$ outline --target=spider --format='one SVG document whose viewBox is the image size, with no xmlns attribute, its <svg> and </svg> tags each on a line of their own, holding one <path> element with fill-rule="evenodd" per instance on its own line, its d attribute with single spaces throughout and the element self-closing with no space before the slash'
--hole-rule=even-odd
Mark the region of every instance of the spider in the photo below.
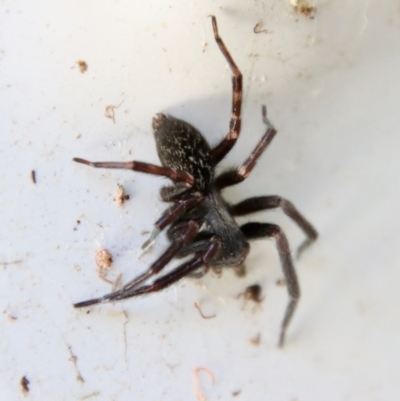
<svg viewBox="0 0 400 401">
<path fill-rule="evenodd" d="M 250 249 L 249 241 L 262 238 L 275 238 L 289 295 L 289 299 L 281 326 L 279 341 L 279 347 L 284 345 L 287 328 L 293 316 L 300 297 L 300 290 L 297 275 L 293 264 L 288 241 L 284 233 L 278 225 L 258 222 L 250 222 L 239 226 L 234 218 L 262 210 L 279 208 L 300 227 L 307 238 L 298 249 L 298 255 L 316 239 L 318 234 L 311 224 L 301 215 L 291 202 L 278 196 L 266 196 L 252 197 L 235 204 L 229 204 L 221 194 L 222 189 L 243 182 L 252 171 L 258 159 L 266 149 L 277 132 L 267 117 L 266 107 L 262 105 L 262 116 L 266 131 L 253 151 L 247 159 L 239 168 L 227 170 L 216 176 L 215 168 L 234 146 L 241 131 L 242 75 L 218 33 L 216 17 L 211 15 L 212 26 L 215 40 L 231 69 L 233 90 L 231 115 L 229 132 L 216 146 L 211 147 L 199 131 L 187 122 L 161 113 L 156 114 L 152 121 L 158 156 L 162 166 L 137 161 L 125 162 L 92 162 L 79 158 L 73 158 L 75 162 L 99 168 L 127 169 L 169 178 L 173 184 L 161 188 L 160 195 L 163 201 L 172 204 L 155 223 L 153 232 L 141 248 L 146 248 L 153 242 L 160 231 L 167 228 L 166 234 L 170 244 L 164 253 L 143 273 L 129 282 L 120 289 L 104 296 L 73 304 L 77 308 L 129 298 L 162 290 L 186 276 L 200 277 L 212 269 L 218 271 L 227 266 L 243 272 L 245 268 L 244 263 Z M 182 258 L 190 255 L 193 257 L 166 274 L 156 277 L 173 258 Z M 153 282 L 147 283 L 150 278 L 154 278 Z"/>
</svg>

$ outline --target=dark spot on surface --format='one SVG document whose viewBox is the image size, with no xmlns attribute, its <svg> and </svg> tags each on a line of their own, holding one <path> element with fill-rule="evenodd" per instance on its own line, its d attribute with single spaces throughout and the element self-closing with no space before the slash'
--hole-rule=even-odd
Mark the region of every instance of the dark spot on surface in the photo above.
<svg viewBox="0 0 400 401">
<path fill-rule="evenodd" d="M 22 392 L 25 394 L 29 392 L 29 386 L 30 382 L 29 381 L 26 377 L 27 376 L 23 376 L 20 381 L 20 383 L 22 388 Z"/>
<path fill-rule="evenodd" d="M 244 295 L 245 299 L 254 301 L 255 302 L 260 303 L 264 300 L 263 299 L 261 296 L 262 289 L 260 285 L 256 284 L 248 287 L 246 289 L 243 295 Z"/>
<path fill-rule="evenodd" d="M 255 25 L 253 29 L 254 33 L 258 34 L 261 33 L 268 33 L 267 29 L 262 29 L 263 24 L 261 21 L 259 22 Z"/>
<path fill-rule="evenodd" d="M 36 184 L 37 180 L 36 182 L 36 174 L 35 170 L 31 170 L 31 179 L 34 184 Z"/>
</svg>

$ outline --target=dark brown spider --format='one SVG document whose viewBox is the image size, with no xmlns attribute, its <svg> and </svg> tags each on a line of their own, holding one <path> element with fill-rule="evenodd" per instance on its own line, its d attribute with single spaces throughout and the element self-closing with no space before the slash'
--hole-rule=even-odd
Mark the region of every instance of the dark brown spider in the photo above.
<svg viewBox="0 0 400 401">
<path fill-rule="evenodd" d="M 77 157 L 72 160 L 94 167 L 126 169 L 167 177 L 175 183 L 161 189 L 160 194 L 163 201 L 172 203 L 171 207 L 165 211 L 155 224 L 152 235 L 143 247 L 147 247 L 161 230 L 167 227 L 167 236 L 171 243 L 168 249 L 152 264 L 148 270 L 128 283 L 119 290 L 101 297 L 73 304 L 77 307 L 85 307 L 96 304 L 119 300 L 162 290 L 186 276 L 192 275 L 199 276 L 204 274 L 211 268 L 218 270 L 224 267 L 244 268 L 244 262 L 250 250 L 249 240 L 273 237 L 276 242 L 290 299 L 286 309 L 280 332 L 279 345 L 283 347 L 286 330 L 292 318 L 300 296 L 300 290 L 287 239 L 279 226 L 267 223 L 253 222 L 239 226 L 233 218 L 262 210 L 280 208 L 303 230 L 307 237 L 299 249 L 298 254 L 316 240 L 318 234 L 312 226 L 297 210 L 290 202 L 278 196 L 265 196 L 249 198 L 233 205 L 226 202 L 221 195 L 221 190 L 244 181 L 253 169 L 257 161 L 277 132 L 267 117 L 266 106 L 262 107 L 263 122 L 267 125 L 265 134 L 245 162 L 238 169 L 230 169 L 215 177 L 215 169 L 218 164 L 229 152 L 237 141 L 241 127 L 242 75 L 224 44 L 218 33 L 216 17 L 211 16 L 215 40 L 231 68 L 233 89 L 232 110 L 229 132 L 219 144 L 212 148 L 197 129 L 185 121 L 160 113 L 155 116 L 152 123 L 158 154 L 163 167 L 137 161 L 125 162 L 91 162 Z M 180 258 L 188 255 L 194 255 L 191 259 L 150 283 L 144 283 L 158 273 L 174 258 Z"/>
</svg>

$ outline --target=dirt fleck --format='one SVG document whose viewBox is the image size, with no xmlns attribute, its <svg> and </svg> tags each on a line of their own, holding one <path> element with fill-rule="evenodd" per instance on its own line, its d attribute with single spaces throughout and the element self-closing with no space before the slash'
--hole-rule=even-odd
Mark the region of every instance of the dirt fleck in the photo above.
<svg viewBox="0 0 400 401">
<path fill-rule="evenodd" d="M 113 262 L 112 257 L 109 251 L 105 249 L 101 248 L 96 251 L 95 260 L 97 265 L 101 270 L 109 268 Z"/>
<path fill-rule="evenodd" d="M 199 367 L 194 370 L 194 372 L 195 390 L 196 398 L 200 401 L 206 401 L 207 399 L 206 395 L 200 390 L 198 375 L 199 372 L 202 371 L 206 372 L 211 378 L 213 386 L 215 383 L 215 379 L 214 375 L 212 371 L 204 367 Z"/>
<path fill-rule="evenodd" d="M 117 195 L 115 199 L 115 200 L 120 208 L 124 203 L 124 202 L 130 199 L 130 196 L 126 194 L 123 186 L 119 184 L 118 183 L 118 188 Z"/>
<path fill-rule="evenodd" d="M 254 27 L 253 29 L 254 33 L 258 34 L 261 33 L 268 33 L 268 30 L 267 29 L 263 29 L 263 22 L 261 21 L 259 21 Z"/>
<path fill-rule="evenodd" d="M 310 0 L 291 0 L 291 4 L 294 8 L 295 12 L 300 13 L 311 19 L 315 19 L 316 7 L 311 4 Z"/>
<path fill-rule="evenodd" d="M 37 183 L 36 178 L 36 174 L 35 170 L 31 170 L 31 174 L 29 175 L 31 175 L 31 179 L 34 184 L 35 184 Z"/>
<path fill-rule="evenodd" d="M 120 107 L 120 106 L 123 102 L 123 99 L 119 104 L 118 106 L 110 105 L 106 106 L 105 111 L 105 116 L 110 119 L 112 119 L 113 123 L 115 123 L 115 112 L 114 110 Z"/>
<path fill-rule="evenodd" d="M 286 286 L 286 280 L 283 278 L 281 278 L 277 280 L 276 283 L 277 286 Z"/>
<path fill-rule="evenodd" d="M 82 60 L 79 60 L 77 61 L 78 67 L 81 73 L 85 73 L 87 71 L 88 67 L 87 63 L 86 62 Z"/>
<path fill-rule="evenodd" d="M 25 396 L 29 391 L 29 386 L 30 382 L 29 381 L 26 377 L 27 376 L 23 376 L 20 381 L 21 387 L 22 387 L 22 391 L 24 394 Z"/>
<path fill-rule="evenodd" d="M 257 346 L 259 346 L 261 342 L 261 333 L 256 333 L 258 334 L 254 337 L 249 339 L 249 343 L 252 345 Z"/>
<path fill-rule="evenodd" d="M 262 288 L 260 285 L 256 284 L 255 284 L 246 288 L 246 289 L 243 294 L 244 298 L 247 300 L 251 300 L 257 303 L 261 303 L 263 301 L 264 297 L 261 297 Z"/>
</svg>

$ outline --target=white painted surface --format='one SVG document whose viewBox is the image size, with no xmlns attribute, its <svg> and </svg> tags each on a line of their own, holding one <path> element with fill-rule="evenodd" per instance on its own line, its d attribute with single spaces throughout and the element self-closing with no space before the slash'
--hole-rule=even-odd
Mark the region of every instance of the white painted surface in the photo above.
<svg viewBox="0 0 400 401">
<path fill-rule="evenodd" d="M 0 304 L 1 308 L 0 393 L 3 400 L 23 399 L 19 380 L 25 375 L 30 382 L 29 400 L 195 400 L 193 370 L 202 365 L 215 374 L 214 386 L 206 374 L 200 373 L 200 385 L 208 400 L 398 400 L 400 271 L 399 163 L 400 135 L 400 8 L 397 1 L 318 1 L 316 18 L 311 20 L 293 13 L 289 1 L 172 2 L 90 1 L 17 1 L 0 2 L 0 171 L 2 194 L 0 201 Z M 201 281 L 185 280 L 158 295 L 84 310 L 73 310 L 72 303 L 109 292 L 111 287 L 98 279 L 93 255 L 100 246 L 110 250 L 114 258 L 113 275 L 121 271 L 125 282 L 144 270 L 167 245 L 161 237 L 151 253 L 137 261 L 144 230 L 148 230 L 164 207 L 156 194 L 163 180 L 130 172 L 97 170 L 70 162 L 76 156 L 97 160 L 144 160 L 158 162 L 151 131 L 151 117 L 160 110 L 191 121 L 214 143 L 226 133 L 230 111 L 230 73 L 213 40 L 209 14 L 216 14 L 221 34 L 244 76 L 243 130 L 237 145 L 223 165 L 239 165 L 262 135 L 261 104 L 267 103 L 270 118 L 280 131 L 249 180 L 225 193 L 232 202 L 252 195 L 279 194 L 293 201 L 316 226 L 322 236 L 297 264 L 303 296 L 283 350 L 276 349 L 280 322 L 287 299 L 285 289 L 274 284 L 282 276 L 273 243 L 258 241 L 248 260 L 248 277 L 240 280 L 228 271 L 219 279 L 212 275 Z M 286 232 L 294 249 L 302 240 L 301 232 L 279 212 L 260 213 L 252 219 L 279 222 Z M 266 298 L 258 309 L 236 297 L 248 284 L 261 283 Z M 120 209 L 113 200 L 119 182 L 132 198 Z M 115 124 L 104 116 L 106 106 L 123 103 L 115 112 Z M 203 320 L 193 304 L 200 301 L 205 313 L 216 314 L 215 319 Z M 253 27 L 262 19 L 268 33 L 254 34 Z M 75 61 L 86 60 L 89 69 L 81 75 Z M 248 341 L 260 332 L 262 340 L 258 347 Z M 30 170 L 36 170 L 37 184 L 31 182 Z M 77 357 L 75 367 L 70 353 Z"/>
</svg>

